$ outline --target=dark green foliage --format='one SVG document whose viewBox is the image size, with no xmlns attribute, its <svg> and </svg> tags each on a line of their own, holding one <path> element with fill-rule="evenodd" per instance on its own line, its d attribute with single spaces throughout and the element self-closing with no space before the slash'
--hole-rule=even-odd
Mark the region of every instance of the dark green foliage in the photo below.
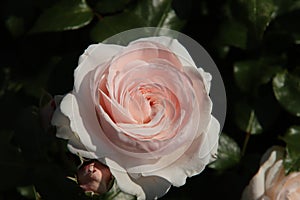
<svg viewBox="0 0 300 200">
<path fill-rule="evenodd" d="M 87 196 L 75 182 L 67 178 L 75 175 L 79 161 L 77 157 L 68 152 L 65 141 L 55 137 L 55 131 L 52 127 L 44 129 L 41 122 L 40 111 L 43 106 L 48 104 L 52 96 L 69 92 L 73 87 L 73 72 L 77 65 L 78 58 L 87 46 L 95 42 L 99 42 L 119 32 L 138 27 L 153 26 L 179 30 L 196 40 L 209 52 L 221 72 L 226 87 L 228 110 L 223 131 L 228 133 L 220 136 L 219 158 L 199 175 L 187 180 L 187 184 L 180 188 L 172 188 L 163 199 L 194 199 L 195 194 L 203 199 L 239 199 L 243 189 L 257 170 L 260 158 L 270 146 L 279 145 L 286 147 L 284 165 L 287 173 L 300 170 L 300 165 L 300 39 L 300 0 L 163 0 L 159 1 L 151 0 L 53 0 L 30 1 L 3 0 L 0 4 L 1 54 L 0 67 L 0 108 L 1 112 L 0 145 L 0 170 L 1 174 L 0 199 L 103 199 L 104 196 Z"/>
</svg>

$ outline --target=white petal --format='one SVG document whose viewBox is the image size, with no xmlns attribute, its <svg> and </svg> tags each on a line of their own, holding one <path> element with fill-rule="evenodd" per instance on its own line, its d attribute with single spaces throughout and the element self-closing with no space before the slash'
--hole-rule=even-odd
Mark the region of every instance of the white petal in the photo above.
<svg viewBox="0 0 300 200">
<path fill-rule="evenodd" d="M 220 132 L 220 125 L 218 121 L 215 117 L 211 116 L 211 120 L 209 124 L 207 132 L 204 134 L 203 134 L 204 136 L 201 135 L 200 137 L 204 137 L 201 145 L 198 150 L 199 154 L 198 153 L 199 158 L 208 158 L 211 160 L 212 157 L 211 156 L 216 154 L 217 153 L 218 143 Z"/>
<path fill-rule="evenodd" d="M 119 166 L 116 162 L 112 161 L 114 160 L 106 159 L 106 165 L 109 167 L 112 174 L 115 178 L 119 187 L 123 192 L 137 196 L 137 198 L 138 200 L 142 200 L 146 199 L 146 196 L 141 186 L 134 182 L 132 180 L 126 172 L 125 170 L 122 170 L 121 166 Z"/>
<path fill-rule="evenodd" d="M 276 161 L 276 162 L 268 171 L 267 175 L 265 179 L 265 189 L 267 190 L 272 187 L 273 183 L 276 183 L 277 179 L 278 179 L 280 174 L 279 172 L 282 170 L 283 170 L 283 160 L 278 160 L 280 161 Z"/>
<path fill-rule="evenodd" d="M 135 176 L 135 177 L 130 175 L 115 162 L 109 159 L 106 159 L 106 163 L 110 168 L 111 173 L 112 173 L 116 180 L 119 187 L 123 192 L 137 196 L 137 200 L 141 200 L 150 199 L 148 200 L 157 199 L 165 195 L 171 186 L 171 184 L 166 180 L 160 177 L 154 176 L 142 177 L 144 176 Z"/>
<path fill-rule="evenodd" d="M 206 72 L 201 68 L 197 68 L 197 70 L 201 76 L 202 77 L 204 78 L 204 82 L 207 93 L 208 93 L 210 92 L 211 84 L 212 77 L 210 73 Z"/>
<path fill-rule="evenodd" d="M 69 149 L 73 152 L 79 153 L 82 156 L 90 158 L 102 158 L 111 154 L 115 153 L 113 148 L 110 143 L 104 135 L 97 120 L 97 118 L 92 104 L 89 108 L 84 103 L 77 99 L 74 94 L 67 94 L 62 101 L 60 107 L 63 114 L 69 118 L 70 122 L 70 127 L 72 131 L 77 135 L 80 140 L 83 145 L 84 143 L 84 148 L 81 147 L 71 142 L 69 144 Z"/>
<path fill-rule="evenodd" d="M 200 173 L 210 161 L 212 154 L 216 153 L 218 137 L 219 136 L 220 126 L 218 122 L 215 118 L 212 118 L 212 121 L 206 134 L 202 134 L 200 137 L 196 138 L 185 154 L 181 156 L 178 160 L 167 167 L 163 169 L 156 171 L 147 173 L 143 173 L 144 176 L 158 176 L 163 178 L 169 181 L 172 185 L 177 186 L 181 186 L 185 184 L 187 177 L 190 177 Z M 201 153 L 205 149 L 209 151 L 209 154 L 205 153 Z M 201 144 L 205 144 L 205 146 L 201 146 Z M 205 158 L 201 156 L 206 155 Z"/>
<path fill-rule="evenodd" d="M 74 73 L 74 87 L 75 91 L 78 91 L 85 76 L 91 71 L 105 62 L 109 60 L 117 53 L 121 50 L 123 49 L 123 47 L 118 45 L 106 44 L 98 43 L 100 44 L 90 46 L 79 59 L 79 65 L 76 69 Z"/>
<path fill-rule="evenodd" d="M 277 155 L 276 151 L 272 151 L 267 161 L 265 161 L 263 165 L 262 165 L 257 173 L 252 179 L 249 184 L 245 189 L 242 195 L 242 200 L 249 200 L 258 199 L 262 197 L 264 195 L 265 191 L 265 178 L 267 173 L 271 166 L 273 166 L 277 159 Z"/>
<path fill-rule="evenodd" d="M 143 177 L 145 176 L 141 176 L 137 179 L 132 179 L 134 182 L 141 186 L 143 190 L 146 195 L 146 199 L 152 200 L 153 199 L 157 199 L 161 197 L 167 193 L 171 186 L 171 184 L 166 180 L 160 177 L 155 176 L 151 176 Z"/>
<path fill-rule="evenodd" d="M 84 52 L 79 58 L 78 65 L 79 65 L 88 57 L 89 57 L 93 49 L 97 47 L 97 44 L 93 44 L 89 46 L 88 47 Z"/>
<path fill-rule="evenodd" d="M 56 135 L 57 137 L 68 140 L 69 145 L 71 145 L 77 148 L 78 149 L 86 150 L 84 146 L 81 142 L 78 136 L 71 130 L 70 125 L 70 121 L 61 111 L 60 107 L 60 103 L 62 100 L 62 98 L 55 97 L 55 101 L 57 106 L 58 106 L 53 115 L 52 119 L 51 124 L 57 128 Z"/>
<path fill-rule="evenodd" d="M 192 82 L 195 93 L 197 98 L 197 102 L 199 103 L 200 111 L 200 116 L 199 133 L 206 131 L 208 124 L 211 120 L 212 104 L 211 100 L 208 95 L 209 91 L 210 83 L 207 79 L 209 77 L 205 77 L 208 73 L 205 74 L 205 72 L 202 73 L 200 72 L 204 70 L 194 68 L 192 67 L 184 67 L 184 72 L 188 75 Z"/>
</svg>

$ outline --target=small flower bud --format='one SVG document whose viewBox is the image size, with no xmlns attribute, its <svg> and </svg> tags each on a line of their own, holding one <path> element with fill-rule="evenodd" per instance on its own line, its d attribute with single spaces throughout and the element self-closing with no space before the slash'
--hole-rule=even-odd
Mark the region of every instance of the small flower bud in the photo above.
<svg viewBox="0 0 300 200">
<path fill-rule="evenodd" d="M 79 170 L 77 174 L 78 183 L 83 190 L 87 192 L 93 192 L 98 194 L 102 194 L 106 192 L 110 189 L 112 179 L 112 175 L 108 167 L 101 163 L 97 161 L 94 161 L 89 163 L 82 166 Z"/>
</svg>

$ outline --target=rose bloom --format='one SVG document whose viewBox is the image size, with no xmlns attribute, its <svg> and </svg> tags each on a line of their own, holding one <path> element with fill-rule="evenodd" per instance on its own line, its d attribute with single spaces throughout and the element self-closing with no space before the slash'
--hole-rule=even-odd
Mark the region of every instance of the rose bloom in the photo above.
<svg viewBox="0 0 300 200">
<path fill-rule="evenodd" d="M 71 152 L 87 158 L 96 159 L 108 166 L 118 185 L 122 191 L 137 196 L 137 199 L 155 199 L 164 195 L 172 185 L 181 186 L 185 184 L 186 178 L 200 173 L 212 159 L 217 150 L 220 127 L 219 122 L 211 115 L 212 103 L 209 95 L 211 75 L 196 66 L 186 49 L 175 39 L 163 36 L 142 38 L 132 42 L 127 46 L 108 44 L 97 44 L 89 46 L 79 60 L 79 64 L 74 73 L 74 89 L 64 97 L 54 114 L 51 123 L 57 127 L 57 136 L 68 140 L 68 147 Z"/>
<path fill-rule="evenodd" d="M 262 160 L 266 160 L 261 166 L 257 173 L 252 179 L 249 184 L 245 189 L 242 196 L 242 200 L 300 200 L 300 172 L 293 172 L 287 175 L 285 173 L 283 162 L 283 155 L 284 149 L 280 147 L 273 147 L 267 151 Z"/>
</svg>

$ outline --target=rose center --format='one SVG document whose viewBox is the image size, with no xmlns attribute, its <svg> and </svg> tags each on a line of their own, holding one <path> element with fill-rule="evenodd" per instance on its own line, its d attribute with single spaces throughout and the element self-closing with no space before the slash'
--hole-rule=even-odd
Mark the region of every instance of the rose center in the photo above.
<svg viewBox="0 0 300 200">
<path fill-rule="evenodd" d="M 158 112 L 158 108 L 159 100 L 154 94 L 154 89 L 149 86 L 140 86 L 129 92 L 131 93 L 130 94 L 130 99 L 128 109 L 131 114 L 138 124 L 145 124 L 150 122 L 156 114 Z"/>
</svg>

